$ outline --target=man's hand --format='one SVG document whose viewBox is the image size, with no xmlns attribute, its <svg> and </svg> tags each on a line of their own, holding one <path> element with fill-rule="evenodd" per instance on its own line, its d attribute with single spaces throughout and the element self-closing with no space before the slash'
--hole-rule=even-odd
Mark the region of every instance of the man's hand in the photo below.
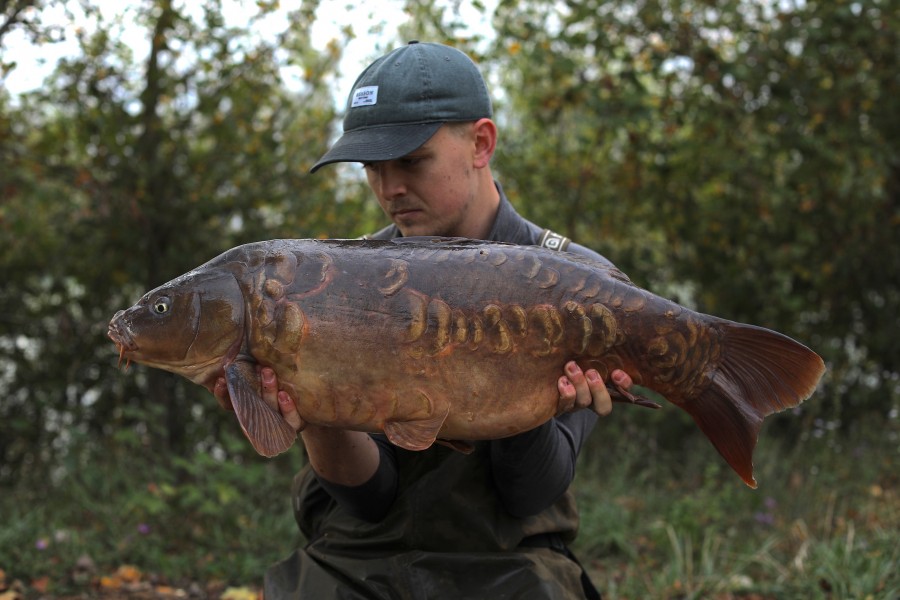
<svg viewBox="0 0 900 600">
<path fill-rule="evenodd" d="M 284 420 L 298 432 L 304 429 L 305 423 L 299 415 L 293 401 L 287 392 L 279 390 L 276 376 L 274 370 L 269 367 L 260 367 L 259 371 L 261 386 L 261 396 L 268 406 L 277 406 Z M 212 392 L 222 407 L 228 410 L 233 410 L 225 378 L 218 378 L 215 383 Z"/>
<path fill-rule="evenodd" d="M 270 406 L 277 406 L 282 418 L 298 432 L 303 432 L 302 436 L 310 462 L 317 473 L 328 480 L 342 485 L 351 486 L 359 485 L 365 482 L 375 473 L 379 463 L 379 450 L 367 433 L 311 425 L 307 427 L 297 410 L 295 403 L 287 392 L 278 389 L 277 377 L 273 369 L 263 366 L 259 371 L 261 386 L 261 397 Z M 211 390 L 223 408 L 233 410 L 225 378 L 218 378 Z"/>
<path fill-rule="evenodd" d="M 575 361 L 570 361 L 565 366 L 565 373 L 558 381 L 559 399 L 558 414 L 562 414 L 570 411 L 589 407 L 602 417 L 608 415 L 612 409 L 612 400 L 604 382 L 597 370 L 589 369 L 585 374 Z M 609 375 L 616 386 L 627 389 L 632 386 L 632 378 L 622 370 L 616 369 Z"/>
<path fill-rule="evenodd" d="M 216 381 L 212 390 L 211 390 L 222 408 L 227 410 L 234 411 L 226 381 L 223 377 L 219 377 Z"/>
<path fill-rule="evenodd" d="M 348 486 L 361 485 L 370 479 L 378 468 L 380 460 L 380 455 L 376 444 L 368 434 L 363 432 L 326 427 L 305 423 L 298 413 L 296 406 L 288 393 L 278 389 L 276 375 L 272 369 L 262 368 L 261 375 L 264 399 L 271 405 L 272 400 L 276 400 L 282 417 L 301 434 L 310 464 L 318 475 L 333 483 Z"/>
</svg>

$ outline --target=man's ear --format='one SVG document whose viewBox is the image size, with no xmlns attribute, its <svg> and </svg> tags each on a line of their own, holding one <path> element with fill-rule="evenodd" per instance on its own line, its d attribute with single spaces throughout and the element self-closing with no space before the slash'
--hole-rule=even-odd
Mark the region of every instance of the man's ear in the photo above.
<svg viewBox="0 0 900 600">
<path fill-rule="evenodd" d="M 482 168 L 487 167 L 496 149 L 497 137 L 497 127 L 491 119 L 483 118 L 475 122 L 473 127 L 473 131 L 475 138 L 475 150 L 473 166 L 476 168 Z"/>
</svg>

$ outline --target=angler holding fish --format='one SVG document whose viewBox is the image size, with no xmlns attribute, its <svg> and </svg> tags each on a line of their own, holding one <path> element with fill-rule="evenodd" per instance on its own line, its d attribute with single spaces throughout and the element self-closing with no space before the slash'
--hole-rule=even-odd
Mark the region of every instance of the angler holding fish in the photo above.
<svg viewBox="0 0 900 600">
<path fill-rule="evenodd" d="M 582 444 L 615 399 L 651 406 L 628 390 L 634 381 L 658 392 L 691 415 L 722 456 L 752 486 L 752 453 L 763 417 L 808 398 L 825 369 L 820 358 L 806 347 L 775 332 L 696 313 L 635 286 L 605 258 L 527 221 L 516 213 L 489 169 L 498 138 L 487 90 L 477 67 L 463 54 L 444 45 L 411 43 L 384 56 L 362 72 L 349 97 L 343 135 L 312 169 L 336 162 L 363 162 L 371 189 L 393 224 L 366 240 L 276 240 L 237 247 L 144 296 L 137 305 L 114 316 L 109 331 L 125 359 L 176 372 L 211 390 L 235 415 L 254 448 L 267 457 L 289 449 L 300 431 L 310 465 L 296 476 L 292 492 L 296 518 L 309 543 L 266 574 L 266 598 L 599 598 L 599 594 L 566 546 L 575 538 L 578 516 L 570 486 Z"/>
</svg>

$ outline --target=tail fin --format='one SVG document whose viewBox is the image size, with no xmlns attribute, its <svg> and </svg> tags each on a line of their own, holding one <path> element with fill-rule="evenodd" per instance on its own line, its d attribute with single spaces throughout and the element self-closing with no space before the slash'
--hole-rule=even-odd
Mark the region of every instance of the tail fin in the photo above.
<svg viewBox="0 0 900 600">
<path fill-rule="evenodd" d="M 771 414 L 798 405 L 812 394 L 825 371 L 825 366 L 821 358 L 807 347 L 784 335 L 764 328 L 717 319 L 723 358 L 710 383 L 699 395 L 686 401 L 682 407 L 688 412 L 727 462 L 742 478 L 749 487 L 757 488 L 753 475 L 752 453 L 756 445 L 763 418 Z"/>
</svg>

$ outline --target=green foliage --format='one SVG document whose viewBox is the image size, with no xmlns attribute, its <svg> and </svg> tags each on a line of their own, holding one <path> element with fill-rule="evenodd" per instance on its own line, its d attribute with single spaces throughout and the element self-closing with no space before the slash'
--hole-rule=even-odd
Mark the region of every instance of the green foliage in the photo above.
<svg viewBox="0 0 900 600">
<path fill-rule="evenodd" d="M 65 448 L 58 432 L 71 427 L 80 433 L 104 435 L 141 425 L 142 417 L 153 416 L 159 423 L 148 430 L 155 447 L 183 451 L 198 443 L 209 445 L 221 416 L 208 394 L 159 371 L 126 378 L 114 371 L 114 354 L 104 332 L 109 318 L 151 288 L 241 242 L 273 237 L 313 237 L 347 231 L 358 216 L 361 197 L 346 196 L 338 203 L 335 180 L 305 174 L 326 143 L 334 111 L 325 82 L 341 59 L 338 45 L 322 55 L 309 48 L 310 9 L 296 10 L 287 30 L 272 40 L 257 40 L 241 29 L 224 27 L 217 3 L 209 3 L 199 24 L 166 2 L 143 6 L 135 15 L 153 41 L 148 58 L 135 59 L 130 47 L 115 34 L 118 26 L 95 14 L 95 27 L 77 30 L 82 54 L 62 61 L 44 88 L 18 98 L 16 107 L 0 95 L 0 152 L 5 166 L 1 175 L 0 244 L 5 284 L 0 297 L 0 364 L 5 364 L 0 388 L 7 399 L 0 407 L 0 482 L 15 480 L 26 468 L 47 468 Z M 303 73 L 298 91 L 288 91 L 281 69 L 290 67 Z"/>
<path fill-rule="evenodd" d="M 583 520 L 574 550 L 608 598 L 724 598 L 756 595 L 765 598 L 892 598 L 900 591 L 896 534 L 900 521 L 900 504 L 893 465 L 897 449 L 891 435 L 844 437 L 831 434 L 804 445 L 803 451 L 766 439 L 756 459 L 760 489 L 751 491 L 727 468 L 700 434 L 683 437 L 679 448 L 656 448 L 626 433 L 631 425 L 639 426 L 648 412 L 623 409 L 604 420 L 590 442 L 579 470 L 575 488 Z M 253 457 L 225 460 L 203 452 L 187 457 L 150 456 L 140 439 L 111 440 L 101 448 L 90 439 L 76 440 L 67 461 L 50 481 L 29 479 L 16 495 L 0 496 L 0 510 L 8 519 L 0 530 L 0 565 L 11 579 L 50 579 L 50 594 L 78 593 L 90 588 L 98 574 L 111 573 L 122 564 L 133 564 L 173 585 L 217 579 L 232 585 L 259 585 L 264 569 L 302 541 L 293 522 L 286 488 L 298 463 L 289 455 L 271 461 Z M 225 433 L 222 440 L 228 447 L 246 445 L 236 432 Z"/>
<path fill-rule="evenodd" d="M 836 389 L 835 402 L 812 410 L 807 423 L 819 417 L 846 427 L 863 412 L 887 413 L 898 406 L 898 342 L 894 332 L 900 302 L 900 212 L 900 171 L 898 167 L 900 122 L 892 99 L 898 95 L 898 14 L 887 1 L 769 4 L 738 1 L 709 3 L 692 1 L 559 3 L 535 0 L 499 3 L 494 19 L 498 34 L 490 63 L 507 92 L 500 116 L 503 131 L 497 163 L 510 195 L 529 215 L 606 254 L 638 283 L 709 313 L 775 328 L 803 341 L 823 355 L 831 370 L 822 389 Z"/>
<path fill-rule="evenodd" d="M 101 573 L 111 573 L 122 564 L 133 564 L 148 572 L 162 574 L 170 582 L 215 581 L 259 585 L 263 571 L 300 542 L 288 495 L 291 477 L 298 465 L 288 455 L 269 462 L 257 457 L 223 459 L 204 452 L 193 453 L 190 457 L 164 457 L 148 460 L 146 445 L 135 439 L 111 440 L 102 446 L 86 438 L 74 441 L 65 463 L 49 482 L 29 477 L 14 496 L 6 494 L 0 500 L 5 522 L 0 531 L 0 564 L 11 579 L 31 580 L 46 577 L 51 581 L 51 591 L 57 594 L 87 588 Z M 242 439 L 224 434 L 227 446 L 245 446 Z"/>
</svg>

